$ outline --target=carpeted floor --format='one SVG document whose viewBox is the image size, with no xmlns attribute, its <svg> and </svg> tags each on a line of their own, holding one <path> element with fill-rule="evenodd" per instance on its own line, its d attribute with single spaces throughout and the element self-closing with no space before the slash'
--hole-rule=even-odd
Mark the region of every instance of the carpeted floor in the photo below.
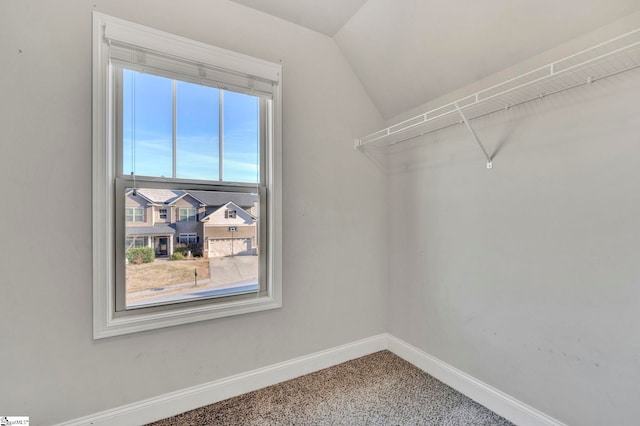
<svg viewBox="0 0 640 426">
<path fill-rule="evenodd" d="M 254 426 L 277 425 L 454 425 L 513 425 L 508 421 L 449 387 L 388 351 L 382 351 L 313 373 L 153 423 L 152 426 L 170 426 L 243 425 Z"/>
</svg>

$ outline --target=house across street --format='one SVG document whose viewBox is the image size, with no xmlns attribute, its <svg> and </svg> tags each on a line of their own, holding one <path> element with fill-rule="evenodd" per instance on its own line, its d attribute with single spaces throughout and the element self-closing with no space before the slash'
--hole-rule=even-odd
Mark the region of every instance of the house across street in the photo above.
<svg viewBox="0 0 640 426">
<path fill-rule="evenodd" d="M 205 258 L 235 255 L 257 255 L 257 221 L 259 209 L 258 194 L 238 192 L 226 192 L 195 190 L 191 191 L 169 189 L 143 188 L 134 190 L 130 188 L 125 193 L 126 248 L 139 247 L 149 247 L 153 249 L 157 257 L 170 256 L 174 253 L 177 243 L 196 247 Z"/>
</svg>

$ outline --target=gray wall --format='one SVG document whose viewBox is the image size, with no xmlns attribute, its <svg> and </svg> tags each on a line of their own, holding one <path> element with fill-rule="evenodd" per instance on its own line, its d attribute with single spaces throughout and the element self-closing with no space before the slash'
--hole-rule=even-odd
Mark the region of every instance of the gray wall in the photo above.
<svg viewBox="0 0 640 426">
<path fill-rule="evenodd" d="M 353 138 L 384 124 L 332 39 L 223 0 L 155 1 L 29 0 L 0 2 L 0 130 L 0 175 L 6 207 L 0 221 L 1 316 L 0 327 L 0 414 L 29 415 L 33 425 L 56 423 L 236 374 L 349 342 L 386 331 L 386 245 L 384 240 L 386 181 L 383 171 L 353 149 Z M 284 238 L 283 309 L 97 341 L 92 341 L 91 192 L 91 12 L 95 10 L 275 62 L 282 60 L 284 72 Z"/>
<path fill-rule="evenodd" d="M 640 72 L 636 71 L 474 121 L 475 130 L 495 157 L 492 170 L 487 170 L 481 152 L 463 125 L 395 146 L 390 153 L 390 196 L 394 214 L 389 216 L 390 236 L 390 278 L 389 333 L 532 406 L 570 425 L 637 424 L 640 413 L 640 308 L 640 190 L 640 116 L 637 106 L 640 95 Z"/>
<path fill-rule="evenodd" d="M 633 424 L 640 413 L 636 399 L 640 393 L 640 323 L 639 198 L 640 117 L 635 106 L 640 95 L 639 74 L 618 77 L 569 94 L 520 107 L 474 123 L 490 152 L 497 151 L 493 170 L 485 170 L 483 158 L 462 126 L 394 147 L 387 162 L 377 151 L 358 152 L 352 149 L 352 139 L 382 126 L 382 120 L 331 39 L 222 0 L 154 1 L 17 0 L 0 2 L 0 130 L 0 176 L 6 205 L 0 223 L 1 312 L 0 331 L 0 414 L 29 414 L 34 425 L 56 423 L 224 377 L 387 331 L 568 424 Z M 92 341 L 91 248 L 91 11 L 95 10 L 272 61 L 282 60 L 284 68 L 284 307 L 278 310 L 96 341 Z"/>
</svg>

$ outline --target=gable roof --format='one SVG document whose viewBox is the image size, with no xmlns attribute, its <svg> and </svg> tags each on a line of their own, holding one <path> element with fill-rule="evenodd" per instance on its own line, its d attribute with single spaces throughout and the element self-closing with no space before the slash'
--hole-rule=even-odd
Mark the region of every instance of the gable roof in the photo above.
<svg viewBox="0 0 640 426">
<path fill-rule="evenodd" d="M 208 205 L 190 192 L 184 191 L 184 193 L 179 197 L 174 200 L 174 203 L 179 200 L 188 197 L 192 198 L 194 200 L 202 206 L 206 206 Z"/>
<path fill-rule="evenodd" d="M 236 215 L 246 222 L 254 222 L 257 218 L 253 215 L 241 207 L 236 204 L 232 202 L 229 202 L 224 205 L 204 216 L 200 221 L 203 222 L 210 222 L 211 218 L 219 212 L 227 209 L 236 211 Z M 224 225 L 229 224 L 229 221 L 234 219 L 225 219 Z"/>
<path fill-rule="evenodd" d="M 180 190 L 164 189 L 148 188 L 140 188 L 136 190 L 137 194 L 141 196 L 149 201 L 153 204 L 162 205 L 160 204 L 168 205 L 172 204 L 176 201 L 184 196 L 187 192 Z"/>
</svg>

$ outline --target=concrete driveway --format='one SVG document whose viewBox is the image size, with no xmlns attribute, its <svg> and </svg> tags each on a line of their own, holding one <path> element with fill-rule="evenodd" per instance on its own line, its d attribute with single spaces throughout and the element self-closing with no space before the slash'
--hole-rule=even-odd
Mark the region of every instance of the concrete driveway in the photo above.
<svg viewBox="0 0 640 426">
<path fill-rule="evenodd" d="M 238 256 L 218 258 L 209 258 L 211 286 L 216 286 L 227 285 L 238 282 L 244 282 L 248 280 L 257 280 L 258 274 L 258 256 L 252 256 Z"/>
<path fill-rule="evenodd" d="M 191 299 L 213 296 L 258 291 L 258 256 L 243 256 L 239 256 L 209 259 L 210 275 L 209 279 L 198 280 L 196 288 L 193 281 L 164 287 L 159 290 L 145 290 L 131 294 L 133 300 L 127 303 L 129 307 Z"/>
</svg>

